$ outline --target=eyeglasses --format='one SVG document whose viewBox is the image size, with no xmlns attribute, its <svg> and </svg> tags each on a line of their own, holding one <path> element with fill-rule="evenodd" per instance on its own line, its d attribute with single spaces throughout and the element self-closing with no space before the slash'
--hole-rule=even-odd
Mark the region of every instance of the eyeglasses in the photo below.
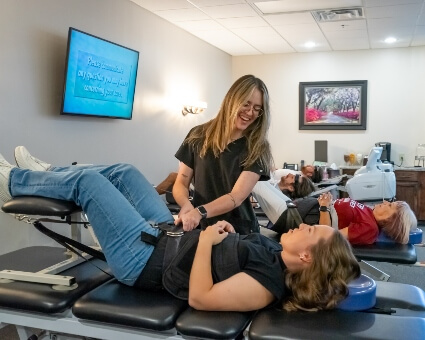
<svg viewBox="0 0 425 340">
<path fill-rule="evenodd" d="M 245 112 L 247 112 L 251 110 L 252 108 L 253 113 L 258 117 L 262 115 L 264 111 L 261 106 L 257 105 L 252 105 L 251 103 L 247 102 L 242 105 L 242 110 Z"/>
</svg>

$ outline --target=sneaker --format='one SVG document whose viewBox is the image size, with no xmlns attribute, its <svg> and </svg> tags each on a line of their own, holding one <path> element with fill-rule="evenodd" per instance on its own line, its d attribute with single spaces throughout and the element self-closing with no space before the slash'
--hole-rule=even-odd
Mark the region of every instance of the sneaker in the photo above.
<svg viewBox="0 0 425 340">
<path fill-rule="evenodd" d="M 49 164 L 38 159 L 32 156 L 27 149 L 23 146 L 19 146 L 15 148 L 15 159 L 16 163 L 20 168 L 24 169 L 28 169 L 36 171 L 47 171 L 51 168 L 51 164 Z"/>
<path fill-rule="evenodd" d="M 9 189 L 9 182 L 10 172 L 15 166 L 12 165 L 6 161 L 4 157 L 0 154 L 0 204 L 2 205 L 6 202 L 12 199 Z"/>
</svg>

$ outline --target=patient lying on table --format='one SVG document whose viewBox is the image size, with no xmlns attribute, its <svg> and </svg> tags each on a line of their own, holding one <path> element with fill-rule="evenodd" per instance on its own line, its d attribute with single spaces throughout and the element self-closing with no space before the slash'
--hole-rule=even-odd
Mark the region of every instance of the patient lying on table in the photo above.
<svg viewBox="0 0 425 340">
<path fill-rule="evenodd" d="M 271 178 L 268 182 L 273 186 L 281 191 L 285 195 L 293 199 L 307 196 L 311 193 L 315 191 L 316 189 L 310 177 L 311 173 L 309 170 L 312 166 L 304 166 L 302 171 L 298 171 L 289 169 L 278 169 L 274 170 L 271 174 Z"/>
<path fill-rule="evenodd" d="M 340 232 L 353 244 L 370 244 L 376 241 L 380 230 L 397 243 L 407 244 L 409 239 L 409 232 L 417 227 L 417 219 L 407 203 L 403 201 L 398 201 L 392 202 L 384 201 L 371 208 L 359 202 L 346 198 L 337 200 L 333 202 L 332 196 L 329 192 L 321 195 L 318 199 L 320 207 L 320 217 L 319 222 L 327 225 L 331 225 L 331 209 L 332 204 L 338 220 L 337 225 Z"/>
<path fill-rule="evenodd" d="M 304 222 L 308 222 L 314 224 L 324 224 L 338 228 L 341 233 L 349 240 L 351 244 L 371 244 L 375 242 L 381 229 L 385 234 L 396 242 L 404 244 L 408 243 L 410 231 L 417 227 L 417 219 L 407 203 L 403 201 L 388 202 L 384 200 L 381 204 L 377 204 L 372 208 L 354 200 L 347 198 L 338 199 L 334 201 L 331 193 L 323 193 L 317 200 L 311 197 L 296 201 L 301 217 Z M 274 224 L 272 230 L 279 233 L 286 232 L 288 229 L 286 216 L 287 212 L 287 203 L 289 198 L 283 195 L 277 190 L 266 183 L 257 182 L 253 192 L 255 197 L 272 223 Z"/>
<path fill-rule="evenodd" d="M 124 284 L 145 289 L 164 288 L 176 297 L 187 299 L 192 307 L 201 310 L 228 311 L 247 311 L 259 309 L 270 305 L 281 306 L 287 310 L 306 310 L 311 311 L 334 308 L 348 293 L 347 283 L 360 275 L 360 269 L 349 244 L 340 233 L 328 226 L 313 226 L 303 225 L 281 236 L 279 244 L 257 233 L 242 236 L 234 233 L 233 226 L 222 220 L 203 231 L 197 230 L 185 233 L 181 238 L 178 246 L 163 269 L 164 258 L 172 248 L 167 245 L 177 238 L 165 236 L 153 225 L 163 222 L 173 223 L 173 218 L 165 204 L 153 187 L 135 167 L 127 164 L 120 164 L 109 166 L 60 167 L 37 168 L 43 171 L 32 171 L 31 161 L 39 161 L 28 154 L 22 162 L 18 160 L 19 167 L 11 165 L 0 154 L 0 199 L 6 201 L 16 196 L 39 196 L 72 201 L 79 205 L 87 215 L 104 253 L 108 264 L 115 277 Z M 320 261 L 324 258 L 335 258 L 335 261 Z"/>
</svg>

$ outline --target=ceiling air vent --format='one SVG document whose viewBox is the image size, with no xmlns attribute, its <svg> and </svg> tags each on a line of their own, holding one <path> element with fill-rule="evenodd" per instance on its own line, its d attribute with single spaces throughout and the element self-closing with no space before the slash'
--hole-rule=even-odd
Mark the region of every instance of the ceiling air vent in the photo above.
<svg viewBox="0 0 425 340">
<path fill-rule="evenodd" d="M 345 21 L 350 20 L 365 19 L 363 8 L 359 7 L 354 8 L 340 9 L 322 10 L 312 11 L 311 13 L 317 22 Z"/>
</svg>

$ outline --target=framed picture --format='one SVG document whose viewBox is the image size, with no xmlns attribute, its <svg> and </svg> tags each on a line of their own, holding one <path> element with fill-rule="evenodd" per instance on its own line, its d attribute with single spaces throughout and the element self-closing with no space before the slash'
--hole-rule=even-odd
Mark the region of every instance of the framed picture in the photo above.
<svg viewBox="0 0 425 340">
<path fill-rule="evenodd" d="M 367 106 L 367 80 L 356 80 L 352 81 L 303 82 L 299 82 L 299 130 L 366 130 Z"/>
</svg>

